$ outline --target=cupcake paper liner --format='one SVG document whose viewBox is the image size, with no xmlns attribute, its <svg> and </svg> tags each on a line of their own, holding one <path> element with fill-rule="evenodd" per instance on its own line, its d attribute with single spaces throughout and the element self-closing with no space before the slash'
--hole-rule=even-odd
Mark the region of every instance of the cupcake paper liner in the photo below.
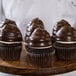
<svg viewBox="0 0 76 76">
<path fill-rule="evenodd" d="M 35 49 L 27 48 L 26 54 L 27 54 L 28 61 L 29 61 L 31 65 L 39 67 L 47 67 L 52 66 L 54 62 L 54 58 L 55 50 L 51 51 L 51 50 L 48 52 L 44 52 L 40 53 L 36 52 L 38 53 L 34 52 L 36 53 L 32 52 L 31 51 L 31 50 L 36 51 L 38 50 L 45 51 L 43 50 L 48 51 L 48 49 Z"/>
<path fill-rule="evenodd" d="M 56 42 L 56 38 L 52 36 L 52 44 Z"/>
<path fill-rule="evenodd" d="M 76 47 L 70 46 L 72 47 L 66 47 L 58 45 L 57 44 L 56 42 L 54 45 L 53 45 L 56 51 L 56 55 L 58 59 L 65 60 L 72 60 L 76 59 Z M 59 43 L 58 42 L 58 44 L 59 44 Z"/>
<path fill-rule="evenodd" d="M 21 43 L 9 44 L 0 43 L 0 58 L 7 61 L 15 61 L 20 59 L 20 55 L 22 50 L 22 44 Z"/>
</svg>

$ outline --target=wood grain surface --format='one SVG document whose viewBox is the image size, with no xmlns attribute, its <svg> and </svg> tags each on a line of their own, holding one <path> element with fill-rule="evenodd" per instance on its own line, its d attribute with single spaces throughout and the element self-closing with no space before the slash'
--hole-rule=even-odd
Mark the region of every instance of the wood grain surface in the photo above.
<svg viewBox="0 0 76 76">
<path fill-rule="evenodd" d="M 60 74 L 72 71 L 76 70 L 76 60 L 70 61 L 66 62 L 68 61 L 64 61 L 56 60 L 52 67 L 46 68 L 40 68 L 32 66 L 30 63 L 28 63 L 25 50 L 24 45 L 23 47 L 23 51 L 22 49 L 21 57 L 19 61 L 4 61 L 0 59 L 0 71 L 6 73 L 20 75 L 51 75 Z"/>
</svg>

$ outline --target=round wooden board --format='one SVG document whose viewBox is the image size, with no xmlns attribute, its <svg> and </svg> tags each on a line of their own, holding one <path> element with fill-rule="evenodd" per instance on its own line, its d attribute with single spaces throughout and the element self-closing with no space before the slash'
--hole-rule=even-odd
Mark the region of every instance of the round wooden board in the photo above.
<svg viewBox="0 0 76 76">
<path fill-rule="evenodd" d="M 28 75 L 26 74 L 34 75 L 32 74 L 36 75 L 34 74 L 39 75 L 51 75 L 60 74 L 72 71 L 76 70 L 76 61 L 75 60 L 73 61 L 67 61 L 69 62 L 64 61 L 56 60 L 52 67 L 46 68 L 41 68 L 35 67 L 28 63 L 27 60 L 25 51 L 23 48 L 20 61 L 4 61 L 0 59 L 0 71 L 3 72 L 12 74 L 21 75 Z"/>
</svg>

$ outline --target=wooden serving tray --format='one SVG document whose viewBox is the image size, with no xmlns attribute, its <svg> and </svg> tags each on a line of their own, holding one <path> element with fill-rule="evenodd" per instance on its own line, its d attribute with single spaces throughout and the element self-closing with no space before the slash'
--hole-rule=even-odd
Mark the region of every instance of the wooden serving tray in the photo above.
<svg viewBox="0 0 76 76">
<path fill-rule="evenodd" d="M 27 74 L 32 75 L 51 75 L 60 74 L 72 71 L 76 70 L 76 60 L 72 61 L 67 61 L 69 62 L 64 61 L 56 60 L 53 66 L 48 68 L 41 68 L 35 67 L 28 63 L 27 60 L 26 54 L 24 49 L 23 48 L 21 56 L 20 61 L 4 61 L 0 59 L 0 71 L 6 73 L 14 74 L 19 75 L 29 75 Z"/>
</svg>

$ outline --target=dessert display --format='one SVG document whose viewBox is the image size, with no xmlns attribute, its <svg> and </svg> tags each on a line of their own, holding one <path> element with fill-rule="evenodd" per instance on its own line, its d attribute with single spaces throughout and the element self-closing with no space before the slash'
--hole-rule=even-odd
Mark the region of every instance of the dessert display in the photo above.
<svg viewBox="0 0 76 76">
<path fill-rule="evenodd" d="M 27 26 L 26 29 L 25 42 L 27 43 L 29 40 L 28 41 L 29 37 L 36 28 L 43 28 L 44 30 L 44 25 L 42 21 L 38 18 L 33 19 Z"/>
<path fill-rule="evenodd" d="M 62 28 L 60 27 L 67 26 L 72 26 L 65 20 L 63 19 L 58 22 L 57 23 L 54 27 L 52 33 L 52 42 L 54 43 L 56 40 L 56 33 Z"/>
<path fill-rule="evenodd" d="M 56 34 L 56 42 L 54 43 L 54 47 L 56 50 L 56 54 L 58 59 L 65 60 L 71 60 L 76 59 L 76 29 L 75 29 L 70 26 L 65 26 L 61 27 L 61 28 Z"/>
<path fill-rule="evenodd" d="M 52 66 L 54 61 L 54 57 L 55 51 L 52 46 L 51 37 L 47 31 L 41 28 L 36 28 L 33 32 L 29 38 L 29 42 L 27 44 L 28 48 L 27 46 L 27 51 L 26 52 L 29 62 L 33 65 L 39 67 L 47 67 Z"/>
<path fill-rule="evenodd" d="M 9 61 L 19 60 L 20 59 L 20 55 L 22 50 L 22 35 L 15 22 L 11 20 L 7 19 L 6 19 L 3 24 L 0 28 L 0 58 L 4 60 L 8 60 L 6 61 L 11 60 Z"/>
<path fill-rule="evenodd" d="M 71 26 L 67 21 L 63 20 L 59 21 L 55 27 L 54 25 L 53 32 L 53 37 L 45 30 L 43 22 L 38 18 L 34 18 L 27 26 L 25 39 L 25 43 L 24 43 L 25 47 L 23 46 L 22 48 L 22 35 L 15 22 L 11 20 L 7 19 L 4 22 L 0 28 L 0 70 L 3 72 L 5 72 L 20 75 L 45 75 L 43 74 L 47 75 L 51 74 L 51 75 L 63 73 L 76 70 L 76 60 L 75 62 L 76 56 L 76 29 L 72 27 Z M 52 38 L 56 39 L 54 41 L 52 45 L 52 42 Z M 22 55 L 21 53 L 21 49 L 22 50 Z M 26 42 L 27 44 L 26 46 L 25 44 Z M 21 55 L 21 57 L 20 58 L 20 53 Z M 57 59 L 56 61 L 54 60 Z M 6 70 L 9 69 L 11 70 Z M 55 57 L 56 55 L 56 59 Z M 23 51 L 22 49 L 23 48 Z"/>
</svg>

